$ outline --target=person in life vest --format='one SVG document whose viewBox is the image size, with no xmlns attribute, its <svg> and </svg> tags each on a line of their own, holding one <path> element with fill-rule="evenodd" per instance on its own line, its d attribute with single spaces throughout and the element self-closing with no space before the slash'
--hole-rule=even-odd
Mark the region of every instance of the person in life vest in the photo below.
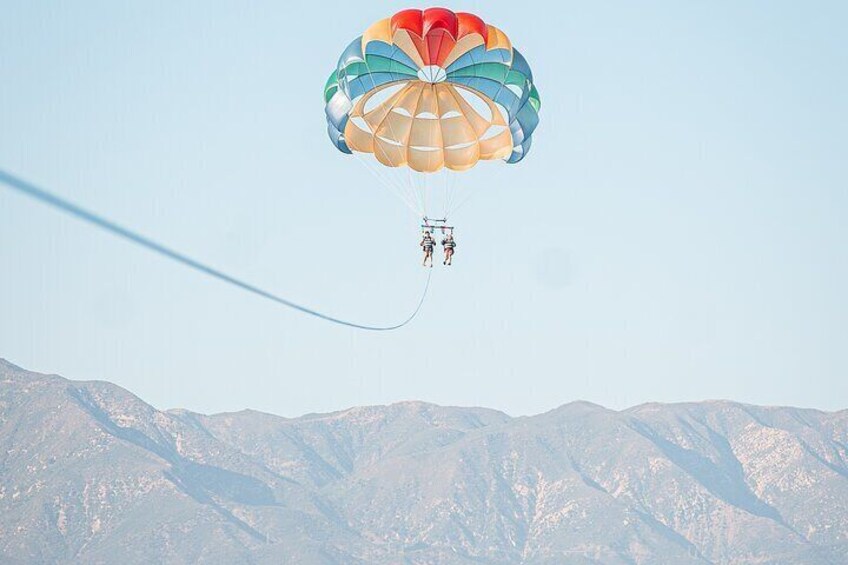
<svg viewBox="0 0 848 565">
<path fill-rule="evenodd" d="M 423 266 L 427 266 L 427 263 L 429 259 L 429 266 L 432 267 L 432 262 L 434 247 L 436 243 L 431 234 L 429 230 L 425 232 L 420 245 L 423 249 L 424 253 L 424 260 L 422 264 Z"/>
<path fill-rule="evenodd" d="M 453 237 L 452 232 L 448 232 L 448 234 L 442 239 L 441 243 L 443 247 L 444 251 L 444 259 L 443 264 L 450 266 L 452 263 L 452 259 L 456 245 L 455 241 Z"/>
</svg>

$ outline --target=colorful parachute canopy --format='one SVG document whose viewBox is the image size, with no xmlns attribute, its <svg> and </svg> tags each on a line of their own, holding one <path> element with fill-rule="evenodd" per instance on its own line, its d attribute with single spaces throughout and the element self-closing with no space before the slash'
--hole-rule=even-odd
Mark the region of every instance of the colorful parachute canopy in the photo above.
<svg viewBox="0 0 848 565">
<path fill-rule="evenodd" d="M 533 132 L 539 121 L 540 100 L 528 64 L 502 31 L 471 14 L 454 12 L 439 7 L 425 10 L 404 10 L 373 25 L 347 47 L 324 88 L 329 136 L 338 149 L 345 153 L 358 152 L 373 153 L 382 164 L 392 167 L 408 166 L 419 172 L 434 172 L 446 167 L 457 172 L 471 168 L 480 160 L 504 159 L 509 163 L 519 162 L 529 151 Z"/>
</svg>

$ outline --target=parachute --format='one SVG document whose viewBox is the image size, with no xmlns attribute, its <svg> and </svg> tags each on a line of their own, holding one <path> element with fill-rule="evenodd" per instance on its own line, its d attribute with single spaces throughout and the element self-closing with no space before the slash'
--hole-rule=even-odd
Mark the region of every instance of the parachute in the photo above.
<svg viewBox="0 0 848 565">
<path fill-rule="evenodd" d="M 425 218 L 430 179 L 436 173 L 442 175 L 445 188 L 445 217 L 452 201 L 453 174 L 469 170 L 481 161 L 502 161 L 515 165 L 530 151 L 533 133 L 539 122 L 540 100 L 529 65 L 503 32 L 473 14 L 457 13 L 440 7 L 423 10 L 404 10 L 371 26 L 344 50 L 324 89 L 329 138 L 341 152 L 360 156 L 369 154 L 379 162 L 369 167 L 378 176 L 387 168 L 408 170 L 407 179 L 384 182 L 399 188 L 412 208 Z"/>
</svg>

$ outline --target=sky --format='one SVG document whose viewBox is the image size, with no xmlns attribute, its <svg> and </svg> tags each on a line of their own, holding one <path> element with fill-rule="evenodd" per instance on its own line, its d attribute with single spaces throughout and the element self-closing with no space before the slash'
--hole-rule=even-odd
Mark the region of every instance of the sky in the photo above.
<svg viewBox="0 0 848 565">
<path fill-rule="evenodd" d="M 495 2 L 450 2 L 451 9 L 471 11 L 504 30 L 529 62 L 543 103 L 531 154 L 520 164 L 484 163 L 454 181 L 467 203 L 453 215 L 458 245 L 453 268 L 436 267 L 425 305 L 415 322 L 396 332 L 368 333 L 326 323 L 227 286 L 0 187 L 0 356 L 26 368 L 82 380 L 110 380 L 160 408 L 182 407 L 208 413 L 250 408 L 290 416 L 413 399 L 451 405 L 488 406 L 515 415 L 539 413 L 580 398 L 618 409 L 642 403 L 723 399 L 834 410 L 848 408 L 848 42 L 844 30 L 848 7 L 845 2 Z M 360 323 L 393 324 L 409 316 L 421 294 L 427 273 L 420 266 L 416 218 L 355 159 L 337 152 L 327 138 L 321 90 L 341 51 L 370 24 L 409 5 L 398 2 L 315 2 L 290 8 L 279 2 L 89 2 L 84 4 L 7 2 L 0 24 L 0 167 L 154 239 L 293 301 Z"/>
</svg>

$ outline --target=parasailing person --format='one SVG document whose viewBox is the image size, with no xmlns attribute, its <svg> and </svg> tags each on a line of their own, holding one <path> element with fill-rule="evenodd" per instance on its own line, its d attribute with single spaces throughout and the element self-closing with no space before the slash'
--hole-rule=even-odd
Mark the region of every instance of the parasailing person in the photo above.
<svg viewBox="0 0 848 565">
<path fill-rule="evenodd" d="M 456 245 L 453 235 L 452 230 L 447 233 L 447 234 L 441 241 L 444 251 L 444 258 L 443 265 L 451 266 L 452 262 L 452 259 Z"/>
<path fill-rule="evenodd" d="M 424 259 L 422 265 L 426 267 L 429 260 L 429 265 L 432 269 L 433 263 L 433 254 L 436 242 L 429 230 L 424 232 L 420 245 L 422 247 L 424 254 Z"/>
</svg>

